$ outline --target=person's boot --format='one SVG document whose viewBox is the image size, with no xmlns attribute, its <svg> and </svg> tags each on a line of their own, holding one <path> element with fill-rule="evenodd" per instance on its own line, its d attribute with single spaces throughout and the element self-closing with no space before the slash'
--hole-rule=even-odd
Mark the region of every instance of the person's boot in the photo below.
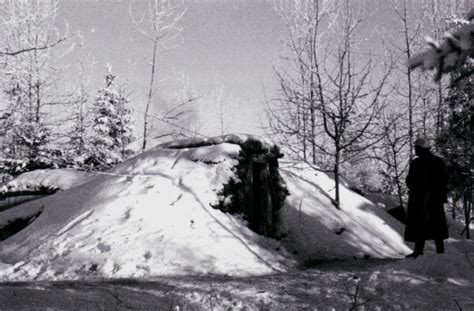
<svg viewBox="0 0 474 311">
<path fill-rule="evenodd" d="M 414 259 L 421 255 L 423 255 L 423 252 L 420 253 L 416 251 L 404 257 L 407 258 L 414 258 Z"/>
<path fill-rule="evenodd" d="M 414 252 L 406 256 L 406 258 L 416 258 L 421 255 L 423 255 L 424 250 L 425 242 L 424 240 L 420 240 L 416 242 L 415 243 L 415 248 Z"/>
<path fill-rule="evenodd" d="M 444 240 L 435 240 L 436 252 L 439 254 L 443 254 L 445 250 L 444 249 Z"/>
</svg>

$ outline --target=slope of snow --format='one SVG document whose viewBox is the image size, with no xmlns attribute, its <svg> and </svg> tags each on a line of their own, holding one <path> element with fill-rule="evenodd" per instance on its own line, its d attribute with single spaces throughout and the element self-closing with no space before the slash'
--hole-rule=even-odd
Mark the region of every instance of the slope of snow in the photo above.
<svg viewBox="0 0 474 311">
<path fill-rule="evenodd" d="M 363 257 L 388 258 L 401 258 L 412 251 L 405 245 L 401 233 L 403 228 L 398 222 L 382 209 L 363 197 L 341 185 L 340 189 L 341 207 L 339 211 L 332 202 L 335 190 L 334 181 L 322 172 L 318 172 L 306 164 L 291 162 L 283 162 L 280 166 L 280 170 L 287 185 L 290 194 L 284 207 L 281 212 L 282 230 L 289 249 L 303 259 L 321 259 Z"/>
<path fill-rule="evenodd" d="M 353 192 L 341 187 L 342 209 L 337 211 L 330 199 L 334 192 L 332 179 L 302 164 L 288 163 L 281 165 L 280 170 L 290 192 L 281 213 L 282 234 L 287 236 L 280 242 L 257 235 L 248 229 L 244 220 L 212 208 L 220 198 L 218 193 L 231 178 L 235 178 L 235 170 L 242 145 L 249 140 L 260 142 L 262 146 L 270 148 L 271 144 L 255 136 L 243 135 L 228 135 L 208 140 L 189 140 L 157 146 L 82 184 L 49 197 L 27 203 L 0 214 L 0 221 L 9 217 L 6 212 L 14 213 L 45 206 L 43 213 L 29 226 L 0 244 L 0 280 L 55 279 L 68 279 L 106 277 L 153 277 L 166 275 L 219 274 L 239 276 L 268 274 L 285 270 L 296 263 L 287 250 L 295 254 L 298 260 L 358 257 L 399 258 L 410 251 L 401 238 L 399 224 L 384 211 Z"/>
<path fill-rule="evenodd" d="M 42 190 L 46 189 L 51 191 L 64 190 L 83 184 L 90 181 L 97 176 L 97 173 L 91 172 L 77 171 L 70 169 L 42 169 L 21 174 L 14 179 L 3 185 L 0 191 L 4 193 L 19 191 L 29 191 Z M 24 219 L 29 218 L 43 210 L 43 205 L 39 199 L 32 204 L 19 206 L 16 208 L 8 209 L 4 211 L 0 211 L 0 229 L 5 226 L 19 219 Z"/>
<path fill-rule="evenodd" d="M 259 275 L 284 270 L 282 263 L 289 263 L 280 253 L 274 250 L 277 246 L 274 241 L 258 236 L 247 228 L 244 222 L 210 207 L 218 201 L 217 193 L 231 177 L 241 148 L 235 144 L 224 143 L 199 148 L 181 149 L 154 148 L 124 163 L 87 183 L 42 199 L 24 204 L 18 208 L 27 208 L 33 205 L 43 205 L 46 209 L 30 226 L 1 243 L 0 260 L 12 265 L 0 272 L 0 279 L 7 280 L 34 279 L 71 279 L 85 277 L 141 277 L 209 273 L 235 275 Z"/>
</svg>

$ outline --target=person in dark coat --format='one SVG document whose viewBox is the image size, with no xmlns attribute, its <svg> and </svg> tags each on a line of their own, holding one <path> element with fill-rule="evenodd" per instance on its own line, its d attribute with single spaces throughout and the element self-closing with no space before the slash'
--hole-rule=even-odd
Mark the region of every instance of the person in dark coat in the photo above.
<svg viewBox="0 0 474 311">
<path fill-rule="evenodd" d="M 415 258 L 423 254 L 426 239 L 427 240 L 434 240 L 437 253 L 444 253 L 444 239 L 448 239 L 448 229 L 444 209 L 444 203 L 447 202 L 447 186 L 448 178 L 445 164 L 441 158 L 432 154 L 427 140 L 419 137 L 414 143 L 415 152 L 417 156 L 410 164 L 408 175 L 406 181 L 407 186 L 409 190 L 409 195 L 407 213 L 407 222 L 405 230 L 405 240 L 411 242 L 415 243 L 415 252 L 405 257 L 410 258 Z"/>
</svg>

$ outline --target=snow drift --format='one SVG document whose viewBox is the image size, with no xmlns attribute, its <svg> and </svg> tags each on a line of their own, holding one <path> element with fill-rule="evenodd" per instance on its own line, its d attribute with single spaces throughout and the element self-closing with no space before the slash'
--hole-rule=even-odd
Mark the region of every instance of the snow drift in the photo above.
<svg viewBox="0 0 474 311">
<path fill-rule="evenodd" d="M 399 258 L 409 253 L 410 249 L 405 245 L 401 233 L 403 229 L 402 224 L 389 215 L 385 210 L 361 196 L 343 186 L 340 187 L 341 205 L 339 210 L 334 206 L 333 201 L 335 188 L 334 181 L 325 174 L 303 163 L 289 162 L 283 162 L 280 170 L 286 182 L 290 194 L 281 213 L 281 226 L 288 249 L 295 253 L 301 258 L 307 260 L 314 259 L 355 258 Z"/>
<path fill-rule="evenodd" d="M 0 280 L 53 279 L 65 279 L 107 277 L 145 277 L 192 274 L 259 275 L 283 271 L 295 264 L 294 257 L 286 249 L 296 254 L 298 259 L 362 257 L 399 257 L 409 252 L 397 230 L 397 224 L 388 214 L 360 196 L 342 188 L 342 208 L 338 211 L 330 201 L 332 179 L 303 165 L 285 165 L 280 169 L 290 193 L 281 211 L 281 235 L 286 237 L 279 241 L 263 237 L 248 229 L 246 221 L 237 215 L 232 215 L 213 208 L 222 198 L 219 194 L 229 181 L 235 178 L 243 143 L 249 140 L 259 140 L 262 146 L 272 146 L 268 141 L 255 136 L 243 135 L 227 135 L 207 140 L 188 140 L 164 144 L 151 149 L 88 181 L 49 197 L 33 201 L 0 213 L 0 222 L 7 220 L 16 212 L 32 211 L 44 205 L 44 212 L 25 229 L 0 244 Z"/>
<path fill-rule="evenodd" d="M 70 169 L 41 169 L 24 173 L 20 175 L 13 180 L 9 182 L 0 189 L 0 192 L 21 191 L 27 191 L 45 189 L 50 191 L 65 190 L 87 182 L 96 176 L 96 173 L 90 172 L 78 171 Z"/>
</svg>

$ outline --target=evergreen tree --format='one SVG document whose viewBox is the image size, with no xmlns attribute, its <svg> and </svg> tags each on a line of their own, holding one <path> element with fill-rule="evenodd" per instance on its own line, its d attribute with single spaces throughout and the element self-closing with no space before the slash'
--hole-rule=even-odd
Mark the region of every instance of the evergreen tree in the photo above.
<svg viewBox="0 0 474 311">
<path fill-rule="evenodd" d="M 468 61 L 462 67 L 451 74 L 451 81 L 458 81 L 450 87 L 446 102 L 449 106 L 445 129 L 437 138 L 437 144 L 443 155 L 447 160 L 450 173 L 450 179 L 449 186 L 453 201 L 453 208 L 452 213 L 455 218 L 456 210 L 459 202 L 461 202 L 462 210 L 465 221 L 466 227 L 468 227 L 472 216 L 472 178 L 470 170 L 472 166 L 472 130 L 473 114 L 470 110 L 474 99 L 474 90 L 472 86 L 474 82 L 474 76 L 465 74 L 474 70 L 474 64 L 472 61 Z M 469 230 L 465 230 L 467 234 L 469 238 Z M 466 78 L 458 80 L 462 76 Z"/>
<path fill-rule="evenodd" d="M 56 167 L 60 161 L 61 152 L 52 147 L 59 124 L 54 115 L 51 107 L 66 103 L 61 89 L 58 84 L 61 68 L 54 63 L 55 58 L 66 46 L 61 43 L 67 40 L 67 35 L 62 36 L 60 31 L 57 27 L 57 19 L 59 12 L 59 2 L 55 0 L 49 1 L 6 1 L 0 12 L 0 56 L 2 63 L 0 70 L 0 96 L 3 100 L 0 104 L 0 131 L 2 138 L 0 152 L 0 173 L 17 174 L 22 172 L 39 168 Z"/>
<path fill-rule="evenodd" d="M 72 157 L 74 162 L 80 166 L 84 163 L 84 158 L 87 154 L 87 152 L 90 148 L 88 139 L 90 134 L 90 129 L 92 124 L 90 116 L 91 111 L 87 104 L 87 98 L 81 94 L 77 101 L 74 105 L 72 115 L 73 121 L 74 123 L 71 130 L 70 135 L 69 148 L 69 152 Z"/>
<path fill-rule="evenodd" d="M 4 147 L 2 151 L 2 157 L 6 172 L 15 175 L 23 172 L 40 168 L 46 168 L 54 166 L 53 151 L 49 145 L 51 138 L 51 132 L 45 121 L 46 113 L 42 112 L 39 104 L 40 100 L 38 92 L 29 92 L 31 81 L 22 79 L 12 78 L 9 84 L 4 86 L 4 90 L 8 103 L 7 109 L 3 110 L 0 125 L 3 136 L 3 141 Z"/>
<path fill-rule="evenodd" d="M 86 164 L 99 168 L 104 168 L 109 167 L 122 161 L 132 153 L 127 146 L 134 140 L 132 128 L 133 120 L 131 116 L 132 110 L 126 107 L 130 101 L 121 89 L 117 88 L 114 83 L 116 76 L 112 74 L 109 70 L 105 77 L 106 86 L 100 89 L 93 105 L 92 110 L 92 127 L 89 140 L 91 145 L 88 148 L 88 156 Z"/>
<path fill-rule="evenodd" d="M 91 95 L 91 84 L 92 69 L 95 62 L 90 51 L 89 51 L 81 32 L 77 36 L 78 55 L 75 60 L 76 66 L 75 65 L 77 80 L 75 83 L 73 95 L 71 96 L 73 103 L 71 113 L 72 126 L 69 130 L 68 137 L 69 137 L 68 156 L 75 167 L 82 167 L 87 156 L 87 151 L 90 145 L 89 138 L 92 125 L 91 112 L 91 102 L 93 99 Z"/>
</svg>

